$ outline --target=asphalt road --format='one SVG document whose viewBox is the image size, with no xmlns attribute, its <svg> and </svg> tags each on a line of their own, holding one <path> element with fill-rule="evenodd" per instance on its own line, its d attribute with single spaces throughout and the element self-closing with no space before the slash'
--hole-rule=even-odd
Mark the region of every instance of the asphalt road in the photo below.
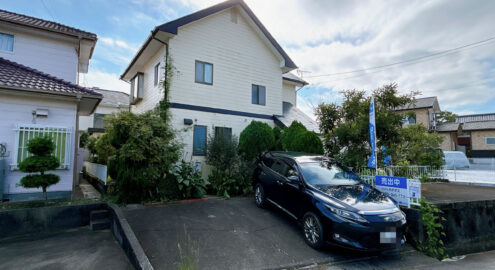
<svg viewBox="0 0 495 270">
<path fill-rule="evenodd" d="M 0 239 L 0 269 L 22 269 L 26 270 L 35 269 L 69 269 L 74 270 L 81 269 L 133 269 L 133 268 L 124 252 L 118 244 L 109 230 L 99 231 L 91 231 L 87 226 L 64 231 L 19 236 L 17 237 Z"/>
<path fill-rule="evenodd" d="M 215 199 L 210 199 L 206 201 L 183 204 L 148 207 L 126 208 L 123 212 L 155 269 L 177 269 L 179 263 L 189 262 L 197 265 L 199 269 L 264 269 L 301 266 L 313 264 L 347 262 L 365 259 L 371 255 L 328 247 L 322 251 L 317 251 L 306 245 L 296 223 L 277 209 L 260 209 L 256 207 L 252 198 L 234 198 L 229 200 Z M 387 257 L 387 260 L 400 260 L 400 258 Z"/>
</svg>

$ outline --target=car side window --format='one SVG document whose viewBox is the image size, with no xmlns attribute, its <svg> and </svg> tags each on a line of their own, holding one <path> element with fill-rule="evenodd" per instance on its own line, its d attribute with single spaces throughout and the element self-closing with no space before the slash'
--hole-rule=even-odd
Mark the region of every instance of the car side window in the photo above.
<svg viewBox="0 0 495 270">
<path fill-rule="evenodd" d="M 266 156 L 265 155 L 262 159 L 263 164 L 268 167 L 271 168 L 271 165 L 272 167 L 274 161 L 273 160 L 272 158 Z"/>
<path fill-rule="evenodd" d="M 286 163 L 278 159 L 275 159 L 273 165 L 272 163 L 271 169 L 278 173 L 282 175 L 285 175 L 286 172 L 288 168 L 287 169 Z"/>
</svg>

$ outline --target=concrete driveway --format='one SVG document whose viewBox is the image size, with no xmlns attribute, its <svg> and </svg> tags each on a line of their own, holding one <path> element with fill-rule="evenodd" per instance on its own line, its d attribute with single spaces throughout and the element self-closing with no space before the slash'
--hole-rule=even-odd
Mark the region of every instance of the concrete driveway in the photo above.
<svg viewBox="0 0 495 270">
<path fill-rule="evenodd" d="M 301 266 L 316 263 L 334 263 L 346 261 L 360 260 L 370 254 L 360 254 L 329 247 L 322 251 L 317 251 L 306 245 L 298 227 L 290 218 L 277 209 L 260 209 L 256 207 L 252 198 L 234 198 L 229 200 L 215 199 L 190 203 L 148 207 L 137 206 L 125 208 L 123 212 L 155 269 L 177 269 L 179 263 L 189 262 L 198 265 L 200 269 L 260 269 Z"/>
</svg>

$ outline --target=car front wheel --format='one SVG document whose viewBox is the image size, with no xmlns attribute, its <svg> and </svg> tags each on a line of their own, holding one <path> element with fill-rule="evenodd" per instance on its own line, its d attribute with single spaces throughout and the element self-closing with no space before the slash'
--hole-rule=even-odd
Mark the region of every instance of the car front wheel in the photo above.
<svg viewBox="0 0 495 270">
<path fill-rule="evenodd" d="M 265 207 L 266 203 L 266 200 L 264 190 L 262 185 L 261 184 L 257 184 L 255 187 L 254 193 L 255 197 L 255 202 L 257 206 L 261 208 Z"/>
<path fill-rule="evenodd" d="M 310 246 L 315 249 L 319 249 L 323 246 L 324 242 L 324 233 L 322 224 L 318 216 L 311 212 L 309 212 L 304 215 L 303 220 L 303 235 L 306 243 Z"/>
</svg>

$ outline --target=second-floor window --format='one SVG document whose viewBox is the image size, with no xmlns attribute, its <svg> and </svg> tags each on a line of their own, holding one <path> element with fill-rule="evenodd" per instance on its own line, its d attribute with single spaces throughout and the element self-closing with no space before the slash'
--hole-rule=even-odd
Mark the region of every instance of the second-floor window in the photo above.
<svg viewBox="0 0 495 270">
<path fill-rule="evenodd" d="M 486 137 L 486 145 L 495 145 L 495 137 Z"/>
<path fill-rule="evenodd" d="M 209 84 L 213 84 L 213 64 L 205 62 L 200 61 L 196 61 L 195 64 L 195 82 L 198 83 Z"/>
<path fill-rule="evenodd" d="M 154 85 L 156 86 L 159 82 L 159 73 L 160 63 L 157 63 L 154 68 Z"/>
<path fill-rule="evenodd" d="M 142 73 L 137 73 L 135 77 L 131 80 L 131 89 L 130 94 L 131 104 L 135 104 L 135 103 L 143 98 L 144 84 L 144 74 Z"/>
<path fill-rule="evenodd" d="M 101 114 L 95 113 L 94 116 L 93 128 L 104 129 L 105 127 L 104 119 L 105 115 L 106 114 Z"/>
<path fill-rule="evenodd" d="M 252 88 L 252 104 L 265 105 L 266 101 L 266 91 L 265 86 L 255 85 L 253 83 Z"/>
<path fill-rule="evenodd" d="M 0 31 L 0 51 L 2 51 L 13 52 L 14 38 L 14 36 L 10 34 L 2 33 Z"/>
</svg>

